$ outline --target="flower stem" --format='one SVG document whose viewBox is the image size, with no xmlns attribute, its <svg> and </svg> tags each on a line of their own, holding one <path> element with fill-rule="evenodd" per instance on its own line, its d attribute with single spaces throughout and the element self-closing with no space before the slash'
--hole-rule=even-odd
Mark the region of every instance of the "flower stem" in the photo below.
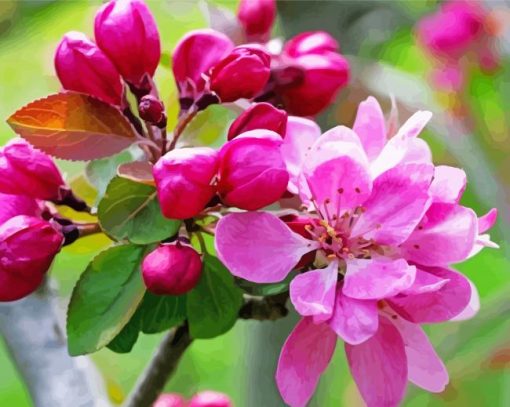
<svg viewBox="0 0 510 407">
<path fill-rule="evenodd" d="M 173 150 L 175 147 L 179 138 L 189 123 L 191 122 L 198 112 L 197 110 L 193 109 L 188 112 L 180 119 L 175 128 L 173 133 L 173 137 L 169 147 L 168 150 L 169 151 Z"/>
<path fill-rule="evenodd" d="M 80 223 L 76 224 L 76 225 L 78 229 L 80 238 L 83 237 L 93 234 L 100 233 L 102 232 L 102 230 L 99 224 L 100 223 L 88 223 L 78 224 Z"/>
</svg>

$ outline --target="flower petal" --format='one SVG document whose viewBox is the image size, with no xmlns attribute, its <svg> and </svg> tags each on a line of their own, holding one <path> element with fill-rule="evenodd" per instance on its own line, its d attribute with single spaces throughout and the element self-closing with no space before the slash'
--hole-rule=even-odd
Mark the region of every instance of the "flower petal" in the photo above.
<svg viewBox="0 0 510 407">
<path fill-rule="evenodd" d="M 370 161 L 376 158 L 383 148 L 386 142 L 386 132 L 385 119 L 381 108 L 378 102 L 374 97 L 370 96 L 364 101 L 360 103 L 353 127 L 354 132 L 358 135 L 363 145 L 365 151 Z"/>
<path fill-rule="evenodd" d="M 293 304 L 299 314 L 303 316 L 317 316 L 321 319 L 328 319 L 332 315 L 335 301 L 335 293 L 338 274 L 338 261 L 332 261 L 327 268 L 308 271 L 295 277 L 290 284 L 290 297 Z M 315 322 L 318 322 L 316 317 Z"/>
<path fill-rule="evenodd" d="M 247 212 L 230 214 L 221 219 L 217 224 L 215 244 L 218 256 L 233 275 L 258 283 L 268 283 L 281 281 L 299 261 L 303 255 L 317 248 L 317 243 L 306 239 L 296 233 L 292 232 L 288 226 L 276 216 L 266 212 Z"/>
<path fill-rule="evenodd" d="M 373 337 L 361 344 L 355 345 L 345 344 L 345 350 L 352 375 L 364 400 L 368 407 L 396 407 L 404 396 L 407 380 L 407 362 L 403 339 L 398 331 L 385 317 L 381 317 L 378 331 Z"/>
<path fill-rule="evenodd" d="M 434 173 L 434 178 L 430 187 L 430 194 L 435 202 L 452 203 L 458 203 L 466 186 L 466 175 L 464 171 L 458 168 L 447 166 L 436 166 Z"/>
<path fill-rule="evenodd" d="M 459 314 L 449 320 L 453 321 L 460 321 L 467 320 L 471 318 L 477 314 L 480 308 L 480 298 L 476 286 L 469 280 L 468 280 L 471 290 L 471 294 L 469 302 L 467 306 Z"/>
<path fill-rule="evenodd" d="M 391 321 L 398 329 L 404 341 L 405 351 L 407 357 L 408 373 L 408 379 L 416 385 L 430 392 L 442 392 L 445 388 L 449 381 L 448 373 L 444 364 L 434 349 L 422 328 L 418 325 L 407 321 L 402 318 L 395 316 Z"/>
<path fill-rule="evenodd" d="M 497 208 L 492 208 L 489 212 L 479 218 L 478 219 L 478 233 L 480 234 L 484 233 L 494 226 L 495 222 L 496 223 L 498 212 Z"/>
<path fill-rule="evenodd" d="M 341 286 L 337 290 L 334 311 L 332 318 L 328 322 L 329 326 L 346 342 L 355 345 L 363 342 L 375 334 L 377 330 L 379 321 L 377 303 L 375 300 L 359 300 L 345 296 L 342 292 Z"/>
<path fill-rule="evenodd" d="M 411 286 L 415 278 L 416 270 L 416 266 L 411 266 L 403 259 L 392 260 L 381 256 L 380 258 L 347 260 L 347 271 L 344 279 L 343 294 L 352 298 L 364 300 L 377 300 L 394 296 Z"/>
<path fill-rule="evenodd" d="M 460 262 L 468 257 L 475 243 L 478 228 L 476 214 L 470 209 L 456 204 L 434 203 L 428 210 L 420 224 L 401 247 L 405 258 L 419 264 L 428 266 L 443 265 Z"/>
<path fill-rule="evenodd" d="M 402 125 L 395 136 L 396 137 L 402 136 L 403 137 L 412 138 L 417 137 L 430 120 L 432 117 L 432 113 L 429 111 L 417 111 Z"/>
<path fill-rule="evenodd" d="M 370 198 L 362 206 L 366 209 L 359 218 L 352 229 L 351 236 L 362 236 L 366 239 L 373 239 L 380 244 L 390 244 L 397 245 L 406 240 L 421 220 L 430 202 L 428 190 L 434 169 L 432 165 L 424 164 L 407 164 L 398 166 L 387 171 L 375 180 Z"/>
<path fill-rule="evenodd" d="M 401 294 L 410 295 L 415 295 L 437 291 L 450 281 L 447 279 L 441 278 L 432 274 L 419 269 L 417 269 L 415 279 L 412 285 L 408 288 L 402 291 Z"/>
<path fill-rule="evenodd" d="M 407 320 L 417 323 L 435 323 L 449 320 L 457 316 L 467 307 L 471 300 L 472 290 L 469 280 L 461 274 L 449 269 L 441 268 L 427 268 L 419 271 L 422 273 L 430 273 L 435 276 L 449 281 L 436 291 L 413 295 L 399 295 L 391 299 L 387 300 L 391 307 Z"/>
<path fill-rule="evenodd" d="M 284 401 L 291 407 L 304 407 L 312 396 L 321 375 L 329 364 L 335 348 L 337 339 L 335 333 L 325 324 L 314 324 L 311 317 L 306 317 L 299 322 L 286 340 L 279 358 L 276 376 L 276 383 Z"/>
</svg>

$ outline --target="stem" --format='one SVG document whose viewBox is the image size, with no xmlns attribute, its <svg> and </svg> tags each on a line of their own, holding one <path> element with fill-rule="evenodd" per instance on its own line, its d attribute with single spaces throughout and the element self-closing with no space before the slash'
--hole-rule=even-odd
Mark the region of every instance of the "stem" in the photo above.
<svg viewBox="0 0 510 407">
<path fill-rule="evenodd" d="M 198 112 L 197 110 L 190 110 L 187 114 L 182 117 L 182 118 L 177 124 L 176 128 L 174 129 L 173 136 L 172 140 L 168 149 L 168 151 L 170 151 L 174 149 L 176 145 L 179 138 L 189 123 L 191 122 Z"/>
<path fill-rule="evenodd" d="M 170 331 L 165 337 L 159 346 L 146 369 L 142 374 L 137 382 L 133 391 L 124 404 L 125 407 L 151 407 L 158 397 L 170 377 L 175 371 L 182 355 L 192 342 L 187 325 L 183 325 L 176 329 Z"/>
<path fill-rule="evenodd" d="M 165 154 L 167 151 L 167 133 L 166 128 L 162 128 L 161 131 L 161 142 L 162 140 L 161 147 L 161 156 L 165 155 Z"/>
<path fill-rule="evenodd" d="M 83 237 L 94 234 L 103 232 L 102 231 L 102 230 L 99 224 L 100 223 L 87 223 L 79 224 L 79 223 L 75 225 L 78 229 L 79 233 L 79 237 Z"/>
</svg>

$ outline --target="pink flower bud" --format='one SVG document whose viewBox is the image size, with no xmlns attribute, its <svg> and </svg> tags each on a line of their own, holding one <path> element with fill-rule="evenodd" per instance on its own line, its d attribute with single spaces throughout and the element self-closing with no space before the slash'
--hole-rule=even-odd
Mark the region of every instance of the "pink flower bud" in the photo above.
<svg viewBox="0 0 510 407">
<path fill-rule="evenodd" d="M 339 52 L 339 47 L 338 42 L 329 34 L 323 31 L 315 31 L 313 32 L 304 32 L 292 38 L 285 44 L 284 53 L 292 57 L 297 57 L 306 54 L 324 54 L 330 52 Z"/>
<path fill-rule="evenodd" d="M 109 57 L 115 65 L 122 76 L 126 81 L 135 86 L 140 86 L 146 75 L 152 77 L 159 63 L 161 54 L 159 33 L 153 16 L 143 0 L 112 0 L 101 7 L 96 14 L 94 28 L 95 38 L 98 45 Z"/>
<path fill-rule="evenodd" d="M 237 16 L 239 21 L 244 29 L 247 41 L 250 42 L 267 42 L 269 39 L 276 15 L 276 7 L 275 0 L 240 0 Z"/>
<path fill-rule="evenodd" d="M 40 216 L 41 212 L 41 208 L 36 200 L 27 196 L 7 194 L 0 193 L 0 225 L 2 224 L 11 218 L 20 215 L 24 215 L 36 217 Z"/>
<path fill-rule="evenodd" d="M 161 394 L 153 405 L 153 407 L 187 407 L 187 404 L 185 399 L 181 396 L 177 394 L 172 393 L 169 393 L 165 394 Z"/>
<path fill-rule="evenodd" d="M 285 136 L 288 114 L 283 110 L 278 109 L 268 103 L 256 103 L 251 106 L 240 115 L 231 125 L 228 132 L 228 140 L 230 140 L 242 133 L 252 130 L 261 129 L 265 129 L 273 131 L 279 134 L 283 137 Z"/>
<path fill-rule="evenodd" d="M 198 393 L 192 398 L 190 402 L 189 407 L 233 407 L 232 403 L 228 396 L 222 393 L 211 391 L 203 391 Z"/>
<path fill-rule="evenodd" d="M 63 237 L 46 221 L 34 217 L 19 215 L 0 225 L 0 301 L 13 301 L 21 298 L 36 290 L 40 284 L 54 257 L 62 245 Z"/>
<path fill-rule="evenodd" d="M 251 99 L 259 93 L 264 87 L 269 79 L 271 58 L 269 54 L 261 49 L 254 47 L 242 46 L 234 49 L 232 53 L 215 65 L 211 72 L 211 88 L 218 96 L 222 102 L 232 102 L 238 99 L 243 98 Z"/>
<path fill-rule="evenodd" d="M 165 244 L 160 246 L 149 254 L 145 258 L 142 264 L 142 273 L 143 279 L 148 290 L 157 295 L 181 295 L 193 289 L 198 282 L 200 278 L 202 270 L 202 263 L 200 255 L 192 247 L 179 243 L 174 244 Z"/>
<path fill-rule="evenodd" d="M 348 83 L 349 77 L 349 65 L 346 59 L 338 53 L 332 52 L 324 52 L 320 54 L 305 54 L 294 59 L 294 63 L 303 69 L 304 75 L 302 79 L 296 83 L 291 84 L 278 87 L 277 92 L 280 96 L 287 111 L 290 114 L 301 116 L 312 116 L 317 114 L 331 104 L 340 89 Z"/>
<path fill-rule="evenodd" d="M 25 195 L 36 199 L 51 200 L 56 200 L 60 199 L 63 187 L 65 187 L 65 183 L 58 169 L 52 159 L 44 153 L 34 148 L 23 139 L 13 139 L 6 145 L 0 149 L 0 192 L 8 194 Z"/>
<path fill-rule="evenodd" d="M 73 31 L 64 35 L 56 51 L 54 59 L 55 69 L 58 77 L 64 89 L 87 94 L 98 98 L 108 103 L 115 105 L 120 105 L 123 92 L 123 88 L 120 76 L 117 70 L 113 64 L 103 51 L 83 33 Z"/>
<path fill-rule="evenodd" d="M 191 218 L 199 214 L 213 197 L 216 191 L 213 181 L 216 175 L 218 166 L 218 155 L 215 150 L 205 147 L 197 147 L 195 148 L 185 148 L 172 150 L 163 156 L 153 167 L 153 172 L 157 188 L 160 205 L 164 216 L 173 219 L 186 219 Z"/>
<path fill-rule="evenodd" d="M 220 151 L 220 158 L 218 190 L 223 201 L 228 205 L 248 210 L 256 210 L 275 202 L 285 193 L 289 178 L 281 153 L 282 138 L 276 133 L 266 130 L 253 130 L 239 136 L 225 144 Z"/>
<path fill-rule="evenodd" d="M 183 96 L 194 98 L 193 90 L 202 89 L 204 84 L 203 75 L 207 73 L 208 71 L 234 48 L 233 42 L 225 35 L 219 32 L 209 29 L 191 31 L 185 35 L 177 44 L 173 54 L 173 65 L 172 67 L 176 83 L 182 97 Z M 191 87 L 191 91 L 187 88 Z"/>
<path fill-rule="evenodd" d="M 140 116 L 143 120 L 155 125 L 160 125 L 164 127 L 166 124 L 165 108 L 161 100 L 156 97 L 152 95 L 146 95 L 141 98 L 138 108 L 139 110 Z"/>
</svg>

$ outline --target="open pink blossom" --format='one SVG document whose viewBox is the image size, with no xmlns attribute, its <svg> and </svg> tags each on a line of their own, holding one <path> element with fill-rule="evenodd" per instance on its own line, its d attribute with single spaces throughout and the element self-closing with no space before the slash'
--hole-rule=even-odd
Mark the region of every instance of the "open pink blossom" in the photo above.
<svg viewBox="0 0 510 407">
<path fill-rule="evenodd" d="M 334 348 L 333 339 L 338 336 L 345 341 L 349 365 L 363 397 L 369 406 L 396 406 L 402 397 L 408 380 L 430 391 L 441 391 L 447 383 L 447 372 L 417 323 L 446 321 L 455 317 L 476 302 L 476 291 L 468 280 L 448 267 L 467 258 L 475 247 L 480 223 L 473 211 L 457 204 L 464 187 L 463 172 L 433 167 L 428 146 L 416 137 L 430 118 L 430 112 L 417 112 L 401 127 L 393 138 L 387 141 L 384 118 L 377 101 L 370 97 L 360 106 L 353 130 L 340 126 L 325 133 L 310 145 L 307 139 L 293 151 L 291 142 L 285 158 L 290 156 L 299 195 L 309 210 L 304 218 L 308 236 L 294 232 L 283 220 L 266 211 L 228 214 L 217 224 L 216 247 L 219 257 L 234 275 L 254 282 L 269 283 L 281 281 L 301 260 L 306 253 L 316 251 L 315 266 L 294 278 L 290 286 L 290 297 L 296 309 L 304 318 L 288 339 L 282 351 L 277 374 L 277 383 L 284 399 L 290 406 L 304 406 L 312 395 L 320 375 L 326 367 Z M 447 173 L 456 181 L 446 186 L 440 179 Z M 312 343 L 317 353 L 311 352 Z"/>
</svg>

